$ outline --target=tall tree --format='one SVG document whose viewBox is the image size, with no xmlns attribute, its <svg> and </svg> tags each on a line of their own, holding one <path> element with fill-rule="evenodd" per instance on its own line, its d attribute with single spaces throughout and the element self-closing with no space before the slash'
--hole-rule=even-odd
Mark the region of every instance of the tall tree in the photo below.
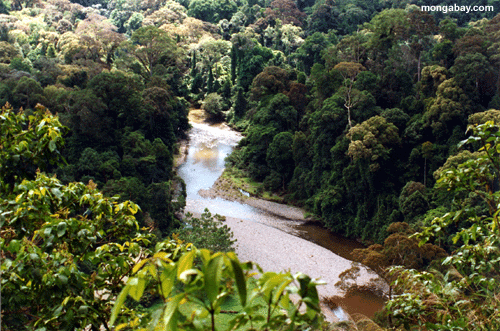
<svg viewBox="0 0 500 331">
<path fill-rule="evenodd" d="M 182 50 L 176 45 L 175 41 L 170 38 L 166 32 L 154 26 L 148 26 L 137 29 L 133 34 L 130 41 L 133 43 L 133 55 L 141 64 L 145 70 L 148 76 L 153 77 L 153 69 L 156 65 L 161 64 L 168 68 L 169 67 L 175 67 L 181 64 L 183 60 L 182 55 Z"/>
<path fill-rule="evenodd" d="M 437 29 L 434 18 L 431 14 L 422 11 L 418 9 L 416 10 L 412 10 L 407 16 L 409 26 L 410 24 L 409 34 L 408 38 L 410 42 L 410 47 L 413 53 L 417 59 L 417 81 L 419 82 L 421 78 L 421 70 L 422 54 L 426 46 L 429 45 L 432 34 L 437 31 Z"/>
<path fill-rule="evenodd" d="M 351 110 L 359 101 L 359 97 L 356 95 L 360 92 L 353 88 L 354 84 L 359 73 L 365 69 L 361 64 L 352 62 L 342 62 L 335 65 L 333 69 L 339 71 L 344 79 L 343 83 L 344 87 L 343 93 L 345 102 L 343 107 L 347 108 L 349 129 L 352 129 Z"/>
</svg>

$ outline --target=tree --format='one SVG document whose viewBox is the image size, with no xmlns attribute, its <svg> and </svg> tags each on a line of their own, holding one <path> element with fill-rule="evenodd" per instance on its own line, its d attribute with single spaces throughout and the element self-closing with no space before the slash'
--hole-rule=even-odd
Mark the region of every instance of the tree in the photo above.
<svg viewBox="0 0 500 331">
<path fill-rule="evenodd" d="M 468 120 L 469 124 L 474 124 L 476 125 L 483 124 L 489 121 L 493 121 L 496 124 L 500 124 L 500 110 L 492 109 L 489 110 L 484 112 L 475 113 L 469 116 Z"/>
<path fill-rule="evenodd" d="M 369 170 L 373 172 L 377 171 L 380 167 L 379 161 L 380 162 L 388 159 L 392 148 L 400 144 L 400 139 L 398 134 L 398 130 L 392 123 L 388 123 L 383 117 L 375 116 L 353 127 L 349 131 L 348 135 L 351 141 L 349 145 L 348 155 L 355 160 L 359 160 L 364 159 L 370 162 Z"/>
<path fill-rule="evenodd" d="M 241 86 L 237 85 L 236 87 L 236 91 L 233 104 L 234 113 L 236 118 L 242 118 L 245 113 L 247 102 L 244 94 L 244 90 Z"/>
<path fill-rule="evenodd" d="M 192 215 L 188 213 L 183 221 L 189 225 L 175 231 L 177 232 L 176 236 L 181 240 L 188 243 L 191 243 L 197 247 L 209 250 L 215 252 L 225 252 L 234 251 L 235 238 L 233 241 L 233 234 L 228 226 L 224 224 L 225 217 L 217 214 L 213 215 L 206 208 L 199 218 L 196 218 Z"/>
<path fill-rule="evenodd" d="M 282 181 L 282 185 L 283 191 L 285 188 L 285 183 L 290 179 L 294 169 L 294 161 L 292 149 L 293 135 L 289 132 L 281 132 L 274 137 L 272 142 L 267 150 L 266 160 L 269 167 L 277 172 L 281 177 Z"/>
<path fill-rule="evenodd" d="M 280 132 L 287 131 L 293 131 L 297 127 L 298 121 L 297 111 L 290 105 L 288 97 L 281 93 L 278 93 L 269 98 L 267 102 L 261 103 L 257 112 L 252 119 L 254 123 L 274 127 Z"/>
<path fill-rule="evenodd" d="M 238 10 L 236 3 L 232 0 L 211 1 L 209 0 L 191 0 L 189 3 L 188 15 L 207 22 L 213 23 L 217 23 L 221 20 L 225 19 L 229 20 L 234 13 Z"/>
<path fill-rule="evenodd" d="M 90 90 L 85 90 L 75 91 L 70 94 L 68 99 L 69 109 L 69 120 L 67 123 L 73 131 L 73 134 L 78 135 L 92 144 L 101 143 L 113 143 L 115 136 L 113 129 L 115 118 L 108 113 L 108 108 L 106 104 Z"/>
<path fill-rule="evenodd" d="M 433 148 L 433 144 L 431 142 L 427 141 L 422 144 L 422 155 L 424 158 L 424 178 L 423 183 L 424 187 L 426 186 L 427 170 L 427 161 L 432 155 Z"/>
<path fill-rule="evenodd" d="M 13 95 L 19 106 L 23 106 L 27 109 L 32 108 L 41 98 L 43 91 L 42 87 L 37 81 L 31 78 L 24 76 L 17 82 L 17 84 L 13 91 Z"/>
<path fill-rule="evenodd" d="M 311 69 L 314 64 L 323 64 L 322 53 L 330 45 L 330 41 L 327 38 L 326 34 L 318 32 L 315 33 L 307 37 L 304 42 L 297 50 L 292 56 L 296 58 L 302 62 L 303 68 L 300 69 L 303 70 L 308 74 L 311 73 Z"/>
<path fill-rule="evenodd" d="M 410 47 L 418 62 L 417 67 L 417 82 L 419 82 L 421 77 L 421 60 L 422 53 L 426 44 L 429 44 L 430 35 L 437 31 L 437 28 L 435 24 L 434 17 L 430 14 L 422 11 L 419 9 L 417 10 L 412 10 L 407 16 L 410 27 L 409 31 L 408 31 L 411 42 Z"/>
<path fill-rule="evenodd" d="M 40 105 L 29 117 L 24 111 L 16 113 L 7 105 L 2 110 L 0 118 L 0 139 L 2 163 L 0 167 L 0 199 L 2 235 L 0 242 L 2 258 L 2 272 L 1 289 L 3 297 L 2 315 L 2 328 L 21 330 L 42 328 L 64 330 L 83 329 L 90 325 L 92 329 L 107 327 L 111 308 L 110 303 L 118 292 L 122 282 L 132 271 L 132 263 L 148 252 L 152 237 L 149 233 L 140 230 L 134 216 L 140 207 L 129 201 L 118 203 L 116 198 L 105 197 L 96 188 L 96 184 L 71 183 L 64 186 L 56 177 L 50 177 L 41 171 L 60 161 L 59 151 L 63 144 L 62 135 L 65 130 L 56 118 Z M 25 169 L 22 163 L 30 165 L 33 169 Z"/>
<path fill-rule="evenodd" d="M 124 27 L 126 29 L 128 34 L 131 34 L 142 26 L 144 18 L 144 16 L 140 13 L 135 12 L 131 15 L 129 19 L 125 22 Z"/>
<path fill-rule="evenodd" d="M 198 53 L 197 59 L 196 63 L 198 64 L 197 68 L 201 68 L 202 70 L 207 71 L 211 68 L 213 68 L 216 64 L 220 63 L 222 58 L 230 55 L 231 49 L 231 42 L 206 36 L 202 38 L 198 44 L 196 44 L 194 51 Z M 230 68 L 224 68 L 228 70 Z"/>
<path fill-rule="evenodd" d="M 254 78 L 252 84 L 250 92 L 250 100 L 256 101 L 261 100 L 266 96 L 274 95 L 278 93 L 282 93 L 288 90 L 290 82 L 289 79 L 289 73 L 285 70 L 281 68 L 273 66 L 268 66 L 260 73 Z"/>
<path fill-rule="evenodd" d="M 438 270 L 422 271 L 408 270 L 399 267 L 392 270 L 398 277 L 395 290 L 405 295 L 395 297 L 386 304 L 386 312 L 390 315 L 395 327 L 404 325 L 408 328 L 457 329 L 466 329 L 473 324 L 476 330 L 488 330 L 500 327 L 499 303 L 495 296 L 499 285 L 500 275 L 499 233 L 498 208 L 500 200 L 499 181 L 500 159 L 498 153 L 500 141 L 498 126 L 490 122 L 479 125 L 469 126 L 471 136 L 461 143 L 480 147 L 480 151 L 475 156 L 460 164 L 451 167 L 440 175 L 436 187 L 454 196 L 452 209 L 432 220 L 417 236 L 421 245 L 439 237 L 452 237 L 455 247 L 450 256 L 442 260 Z M 468 221 L 462 226 L 458 227 L 457 222 Z"/>
<path fill-rule="evenodd" d="M 360 4 L 349 3 L 342 7 L 342 12 L 338 16 L 339 23 L 336 28 L 343 34 L 350 34 L 356 30 L 361 24 L 365 22 L 369 19 L 371 10 Z"/>
<path fill-rule="evenodd" d="M 17 70 L 24 71 L 29 73 L 33 70 L 32 69 L 31 65 L 20 57 L 16 57 L 12 59 L 9 65 L 10 68 Z"/>
<path fill-rule="evenodd" d="M 457 57 L 455 61 L 454 66 L 450 68 L 450 72 L 454 75 L 456 81 L 471 98 L 486 107 L 495 93 L 496 92 L 495 75 L 493 68 L 487 58 L 487 57 L 479 53 L 469 53 L 464 55 Z"/>
<path fill-rule="evenodd" d="M 173 203 L 175 187 L 173 181 L 165 181 L 163 182 L 152 182 L 147 188 L 148 209 L 154 221 L 154 225 L 160 232 L 162 237 L 166 236 L 172 232 L 172 230 L 179 227 L 179 220 L 176 219 L 174 213 L 180 211 L 177 205 Z"/>
<path fill-rule="evenodd" d="M 131 40 L 133 44 L 133 54 L 141 64 L 151 78 L 153 74 L 153 68 L 158 64 L 163 64 L 166 68 L 180 66 L 182 61 L 181 55 L 182 51 L 168 35 L 165 31 L 153 26 L 147 26 L 137 29 L 132 35 Z"/>
<path fill-rule="evenodd" d="M 344 106 L 347 110 L 348 114 L 348 119 L 349 129 L 353 128 L 352 127 L 351 114 L 351 109 L 359 102 L 359 98 L 356 97 L 357 92 L 353 90 L 354 83 L 358 74 L 365 69 L 362 65 L 358 63 L 348 62 L 342 62 L 335 65 L 333 69 L 339 71 L 344 79 L 344 88 L 343 92 L 345 101 Z"/>
<path fill-rule="evenodd" d="M 2 1 L 0 4 L 0 13 L 3 14 L 9 14 L 8 9 L 4 2 Z"/>
<path fill-rule="evenodd" d="M 127 126 L 137 129 L 141 127 L 143 123 L 139 120 L 141 115 L 142 103 L 141 92 L 144 88 L 143 82 L 140 76 L 116 70 L 111 72 L 102 72 L 91 79 L 88 83 L 88 88 L 92 90 L 94 94 L 104 102 L 108 109 L 106 113 L 111 119 L 115 129 Z"/>
<path fill-rule="evenodd" d="M 289 98 L 291 104 L 297 111 L 300 120 L 304 114 L 308 102 L 307 93 L 308 91 L 306 85 L 296 82 L 291 82 L 290 86 L 289 91 L 284 94 Z"/>
<path fill-rule="evenodd" d="M 148 139 L 160 138 L 168 146 L 173 146 L 175 142 L 174 128 L 181 126 L 181 121 L 175 113 L 174 110 L 175 101 L 171 91 L 161 87 L 154 86 L 147 88 L 142 91 L 142 97 L 144 101 L 144 108 L 141 120 L 144 124 L 144 130 Z"/>
<path fill-rule="evenodd" d="M 465 120 L 465 114 L 469 111 L 470 103 L 465 93 L 459 86 L 454 78 L 452 78 L 442 82 L 438 87 L 436 94 L 436 98 L 432 100 L 423 116 L 425 122 L 425 126 L 431 127 L 435 136 L 441 139 L 447 133 L 448 133 L 457 125 L 463 124 Z"/>
<path fill-rule="evenodd" d="M 344 62 L 348 62 L 363 63 L 366 59 L 366 55 L 368 51 L 367 47 L 368 35 L 367 33 L 360 32 L 356 32 L 342 38 L 336 45 L 332 46 L 326 51 L 325 56 L 326 65 L 331 69 L 336 63 L 336 61 Z"/>
<path fill-rule="evenodd" d="M 397 278 L 389 272 L 389 267 L 394 265 L 403 266 L 406 268 L 423 269 L 433 261 L 438 261 L 447 256 L 446 251 L 440 247 L 429 243 L 424 245 L 419 245 L 419 241 L 412 236 L 415 232 L 409 224 L 404 222 L 396 222 L 389 225 L 387 229 L 388 237 L 384 240 L 383 245 L 379 244 L 374 244 L 365 249 L 354 249 L 353 254 L 355 260 L 377 271 L 378 274 L 385 278 L 388 283 L 392 283 Z"/>
<path fill-rule="evenodd" d="M 302 26 L 302 21 L 307 15 L 299 10 L 294 2 L 289 0 L 273 0 L 270 4 L 268 8 L 264 12 L 264 19 L 268 24 L 275 25 L 278 19 L 282 24 L 293 24 L 297 26 Z"/>
<path fill-rule="evenodd" d="M 448 77 L 448 71 L 443 67 L 436 65 L 431 66 L 427 66 L 422 69 L 422 74 L 420 82 L 420 91 L 423 95 L 424 98 L 434 97 L 440 84 L 444 82 Z"/>
<path fill-rule="evenodd" d="M 0 41 L 0 62 L 3 63 L 10 63 L 11 60 L 16 57 L 19 56 L 19 52 L 14 46 L 9 43 L 5 41 Z"/>
<path fill-rule="evenodd" d="M 400 195 L 399 200 L 399 207 L 405 218 L 405 221 L 411 222 L 418 216 L 423 215 L 429 208 L 429 204 L 427 196 L 425 184 L 419 183 L 420 182 L 409 181 L 403 188 Z"/>
<path fill-rule="evenodd" d="M 85 36 L 92 37 L 99 44 L 97 46 L 99 54 L 97 58 L 98 62 L 105 62 L 108 67 L 110 67 L 114 60 L 115 52 L 120 44 L 125 40 L 125 36 L 122 34 L 117 32 L 117 27 L 110 22 L 103 16 L 95 14 L 88 14 L 84 21 L 79 22 L 75 30 L 75 33 L 80 36 Z"/>
<path fill-rule="evenodd" d="M 486 40 L 483 31 L 477 28 L 471 27 L 473 28 L 468 29 L 467 33 L 459 39 L 455 41 L 453 48 L 454 55 L 457 57 L 463 56 L 469 54 L 473 55 L 478 53 L 484 55 L 486 54 L 486 46 L 485 48 Z"/>
<path fill-rule="evenodd" d="M 223 107 L 222 102 L 222 97 L 216 93 L 209 93 L 203 102 L 202 108 L 211 118 L 215 118 L 216 119 L 221 117 L 222 115 Z"/>
<path fill-rule="evenodd" d="M 399 132 L 404 132 L 405 129 L 410 119 L 410 116 L 402 110 L 398 108 L 395 108 L 391 109 L 387 109 L 383 111 L 380 115 L 386 119 L 386 121 L 387 121 L 393 124 L 397 127 Z"/>
<path fill-rule="evenodd" d="M 410 27 L 407 20 L 405 11 L 401 9 L 387 9 L 374 16 L 370 22 L 365 25 L 372 33 L 368 43 L 370 48 L 379 52 L 375 55 L 379 60 L 379 61 L 387 59 L 389 50 L 405 35 Z"/>
<path fill-rule="evenodd" d="M 330 30 L 335 28 L 337 24 L 338 17 L 336 17 L 334 9 L 333 2 L 329 1 L 323 4 L 319 2 L 312 7 L 313 11 L 307 18 L 307 30 L 312 33 L 319 32 L 326 33 Z"/>
</svg>

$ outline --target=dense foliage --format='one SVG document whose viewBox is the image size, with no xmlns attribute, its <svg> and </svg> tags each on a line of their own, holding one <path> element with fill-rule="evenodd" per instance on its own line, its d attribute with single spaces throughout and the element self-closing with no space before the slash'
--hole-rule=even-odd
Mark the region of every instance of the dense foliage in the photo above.
<svg viewBox="0 0 500 331">
<path fill-rule="evenodd" d="M 394 267 L 393 272 L 399 276 L 395 284 L 396 290 L 401 294 L 390 300 L 386 308 L 394 325 L 405 325 L 407 329 L 420 329 L 425 328 L 437 330 L 469 329 L 482 330 L 496 329 L 500 327 L 498 291 L 500 279 L 500 224 L 498 219 L 500 202 L 499 182 L 500 162 L 500 138 L 499 127 L 492 122 L 470 127 L 472 135 L 463 142 L 479 149 L 475 156 L 462 163 L 450 166 L 440 174 L 436 185 L 437 189 L 445 190 L 453 194 L 453 207 L 451 211 L 433 219 L 417 236 L 422 244 L 432 240 L 448 240 L 452 237 L 453 252 L 435 269 L 420 272 L 414 269 L 406 270 Z"/>
<path fill-rule="evenodd" d="M 194 217 L 189 212 L 183 220 L 186 223 L 184 227 L 176 231 L 176 237 L 185 242 L 190 243 L 201 249 L 207 249 L 214 252 L 221 252 L 234 251 L 234 245 L 237 240 L 233 240 L 233 235 L 229 227 L 222 223 L 225 221 L 225 217 L 217 214 L 212 216 L 212 215 L 207 208 L 198 218 Z"/>
<path fill-rule="evenodd" d="M 43 172 L 50 164 L 60 162 L 58 152 L 63 145 L 62 134 L 64 130 L 58 119 L 42 106 L 37 106 L 34 112 L 21 111 L 16 113 L 7 104 L 0 113 L 0 149 L 4 161 L 0 170 L 0 199 L 1 251 L 2 328 L 8 330 L 57 330 L 110 329 L 115 321 L 135 329 L 140 326 L 159 324 L 168 329 L 177 329 L 177 324 L 193 330 L 207 329 L 210 324 L 215 331 L 215 314 L 220 314 L 220 308 L 229 295 L 237 295 L 232 286 L 235 284 L 242 311 L 230 323 L 240 326 L 262 324 L 264 329 L 295 328 L 302 326 L 322 325 L 316 283 L 305 275 L 265 273 L 256 281 L 252 276 L 253 263 L 240 263 L 234 253 L 212 253 L 206 249 L 197 250 L 191 243 L 182 245 L 180 241 L 168 240 L 160 241 L 146 228 L 140 228 L 134 216 L 140 207 L 131 201 L 118 202 L 118 197 L 109 198 L 103 195 L 90 180 L 87 186 L 79 181 L 65 184 Z M 207 230 L 205 246 L 225 250 L 231 249 L 232 235 L 226 226 L 220 226 L 207 211 L 200 220 L 193 218 L 186 220 L 192 226 L 178 235 L 189 240 Z M 137 302 L 143 295 L 147 284 L 152 288 L 148 296 L 130 309 L 120 309 L 129 293 Z M 165 303 L 152 312 L 144 309 L 155 297 Z M 297 292 L 302 299 L 297 303 L 291 302 L 289 295 Z M 294 291 L 287 286 L 296 281 L 299 287 Z M 298 311 L 302 304 L 307 311 Z M 24 167 L 19 164 L 29 164 L 31 168 Z M 117 313 L 123 312 L 117 321 Z"/>
<path fill-rule="evenodd" d="M 135 260 L 147 255 L 154 237 L 139 226 L 133 215 L 138 211 L 139 207 L 131 201 L 118 202 L 116 198 L 105 197 L 91 180 L 88 185 L 81 183 L 64 184 L 55 177 L 49 177 L 43 171 L 52 162 L 59 162 L 57 155 L 63 144 L 62 136 L 63 128 L 57 118 L 40 106 L 30 114 L 23 112 L 16 113 L 6 105 L 0 114 L 0 141 L 3 162 L 0 171 L 0 206 L 2 271 L 2 328 L 9 330 L 68 330 L 81 329 L 89 325 L 96 330 L 101 325 L 107 325 L 111 309 L 110 296 L 116 295 L 121 288 L 122 281 L 131 271 Z M 20 161 L 31 167 L 15 166 Z"/>
<path fill-rule="evenodd" d="M 326 226 L 338 233 L 370 241 L 382 242 L 387 235 L 386 227 L 395 222 L 417 223 L 429 211 L 451 200 L 432 194 L 433 174 L 449 156 L 457 152 L 456 144 L 464 138 L 468 117 L 475 118 L 490 108 L 498 108 L 499 72 L 496 65 L 498 36 L 498 16 L 491 20 L 483 20 L 464 29 L 448 18 L 440 21 L 415 6 L 409 6 L 405 9 L 388 9 L 376 14 L 356 32 L 341 37 L 318 33 L 310 34 L 294 52 L 285 52 L 286 59 L 283 64 L 274 59 L 254 78 L 249 88 L 245 116 L 233 114 L 234 127 L 246 128 L 246 136 L 229 159 L 229 164 L 243 170 L 254 179 L 263 182 L 269 190 L 280 191 L 285 201 L 301 204 L 322 218 Z M 416 194 L 407 191 L 412 183 L 423 184 Z M 245 88 L 241 80 L 237 84 Z"/>
<path fill-rule="evenodd" d="M 249 262 L 241 263 L 234 253 L 212 253 L 206 249 L 198 249 L 188 245 L 182 255 L 178 253 L 180 246 L 173 252 L 160 252 L 136 265 L 133 270 L 134 276 L 129 279 L 126 286 L 117 298 L 110 324 L 115 322 L 119 312 L 128 294 L 137 301 L 142 297 L 147 286 L 154 285 L 154 291 L 161 296 L 162 302 L 151 314 L 120 324 L 118 328 L 132 326 L 139 330 L 147 330 L 146 326 L 157 329 L 168 330 L 216 330 L 222 328 L 216 321 L 217 316 L 226 312 L 222 312 L 221 308 L 225 300 L 230 296 L 236 297 L 241 310 L 228 313 L 234 314 L 227 326 L 231 329 L 249 328 L 253 330 L 300 330 L 321 327 L 322 321 L 320 310 L 318 293 L 316 288 L 317 282 L 302 274 L 263 272 L 260 267 Z M 252 277 L 255 267 L 258 271 L 258 279 Z M 297 300 L 292 300 L 290 295 L 298 295 Z"/>
<path fill-rule="evenodd" d="M 151 235 L 136 229 L 137 224 L 150 226 L 157 235 L 167 235 L 181 225 L 177 216 L 184 206 L 185 188 L 173 169 L 176 142 L 186 136 L 188 107 L 202 108 L 215 120 L 225 120 L 246 135 L 227 163 L 288 202 L 303 206 L 322 220 L 326 227 L 343 235 L 360 238 L 373 245 L 354 255 L 390 279 L 401 276 L 395 289 L 408 294 L 392 299 L 388 327 L 455 329 L 472 322 L 479 328 L 496 327 L 497 316 L 485 307 L 498 307 L 493 289 L 499 279 L 493 269 L 497 260 L 498 154 L 496 125 L 500 124 L 500 16 L 493 11 L 426 12 L 419 9 L 427 1 L 301 0 L 159 0 L 137 1 L 109 0 L 14 0 L 0 2 L 0 101 L 25 110 L 15 114 L 8 105 L 3 110 L 0 156 L 2 223 L 2 258 L 12 262 L 1 264 L 11 275 L 31 274 L 34 280 L 19 275 L 2 282 L 2 290 L 12 293 L 7 320 L 38 327 L 72 329 L 87 324 L 103 325 L 111 307 L 91 295 L 108 285 L 110 293 L 119 293 L 118 281 L 109 282 L 102 279 L 121 279 L 141 250 L 138 245 L 150 248 Z M 199 229 L 217 223 L 203 215 L 180 233 L 189 241 L 199 240 Z M 443 1 L 432 5 L 454 6 L 495 5 L 495 1 Z M 117 263 L 117 275 L 98 269 L 104 256 Z M 87 222 L 99 218 L 120 223 L 120 229 Z M 383 268 L 396 264 L 419 271 L 399 270 L 390 277 Z M 215 226 L 214 237 L 229 235 L 223 228 Z M 66 293 L 66 282 L 84 293 Z M 48 306 L 42 289 L 53 289 Z M 35 271 L 40 269 L 53 271 L 40 279 Z M 53 320 L 38 318 L 40 312 L 53 314 Z M 435 310 L 452 319 L 433 319 Z M 108 246 L 112 258 L 97 250 Z M 25 308 L 29 299 L 41 304 Z M 27 217 L 31 223 L 22 223 L 15 217 Z M 40 103 L 59 116 L 51 117 Z M 64 313 L 67 322 L 55 322 Z M 466 133 L 467 124 L 477 125 Z M 425 271 L 431 264 L 437 271 Z M 79 326 L 70 323 L 80 317 Z M 469 144 L 458 146 L 465 139 Z"/>
</svg>

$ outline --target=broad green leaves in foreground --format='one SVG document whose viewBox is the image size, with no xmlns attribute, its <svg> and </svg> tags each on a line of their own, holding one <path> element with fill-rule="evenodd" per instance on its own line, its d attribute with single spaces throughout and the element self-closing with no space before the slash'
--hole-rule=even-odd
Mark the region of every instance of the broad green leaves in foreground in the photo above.
<svg viewBox="0 0 500 331">
<path fill-rule="evenodd" d="M 111 324 L 115 323 L 121 311 L 127 311 L 124 307 L 126 296 L 139 300 L 146 288 L 155 287 L 155 292 L 160 295 L 163 304 L 159 306 L 148 316 L 144 316 L 139 330 L 144 330 L 148 327 L 155 330 L 221 330 L 216 321 L 217 314 L 226 313 L 220 309 L 228 296 L 236 297 L 242 309 L 236 313 L 230 324 L 231 330 L 243 327 L 262 330 L 296 330 L 306 326 L 319 326 L 322 322 L 316 285 L 320 284 L 301 274 L 279 273 L 269 272 L 263 273 L 259 267 L 250 262 L 241 263 L 234 253 L 213 253 L 205 249 L 196 249 L 193 245 L 182 246 L 186 250 L 180 257 L 158 253 L 151 257 L 138 263 L 134 268 L 134 275 L 128 281 L 126 286 L 120 294 L 113 309 Z M 117 329 L 136 326 L 134 320 L 117 325 Z M 259 278 L 253 278 L 252 269 L 257 269 Z M 297 298 L 292 301 L 290 296 L 295 293 Z"/>
</svg>

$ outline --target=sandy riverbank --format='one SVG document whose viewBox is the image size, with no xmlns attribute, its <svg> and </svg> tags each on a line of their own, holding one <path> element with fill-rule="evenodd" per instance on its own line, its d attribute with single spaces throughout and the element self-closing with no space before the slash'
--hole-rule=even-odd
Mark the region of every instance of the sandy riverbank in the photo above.
<svg viewBox="0 0 500 331">
<path fill-rule="evenodd" d="M 340 279 L 340 274 L 353 266 L 352 262 L 337 255 L 322 247 L 284 231 L 280 228 L 286 227 L 285 220 L 278 221 L 279 225 L 270 218 L 264 217 L 252 220 L 227 217 L 225 222 L 231 229 L 236 240 L 236 252 L 241 261 L 252 261 L 258 264 L 266 271 L 283 272 L 281 271 L 302 272 L 313 278 L 318 278 L 328 284 L 317 287 L 320 297 L 344 296 L 344 292 L 335 285 Z M 356 281 L 356 285 L 381 288 L 380 279 L 375 273 L 361 266 L 360 274 Z M 323 311 L 328 321 L 333 322 L 340 321 L 327 307 L 323 305 Z M 290 213 L 295 214 L 298 208 L 281 205 L 280 210 L 271 211 L 286 214 Z M 277 207 L 266 201 L 261 201 L 263 205 L 273 209 Z M 187 208 L 189 212 L 189 200 Z"/>
<path fill-rule="evenodd" d="M 201 184 L 196 188 L 197 194 L 192 195 L 187 199 L 185 211 L 190 212 L 197 216 L 196 212 L 200 212 L 202 207 L 218 209 L 218 213 L 226 216 L 226 222 L 233 232 L 236 240 L 236 252 L 242 261 L 249 260 L 259 264 L 265 271 L 280 271 L 302 272 L 313 278 L 319 278 L 328 284 L 317 288 L 321 297 L 344 296 L 344 291 L 334 285 L 340 280 L 340 274 L 352 268 L 352 262 L 335 254 L 329 250 L 299 237 L 299 231 L 294 229 L 293 225 L 301 224 L 306 221 L 300 208 L 284 205 L 261 199 L 246 196 L 232 182 L 228 177 L 220 176 L 210 188 L 200 190 Z M 361 265 L 356 284 L 360 286 L 373 284 L 374 288 L 384 288 L 379 283 L 380 279 L 376 274 Z M 190 115 L 191 123 L 199 123 L 202 116 L 198 110 L 191 110 Z M 201 137 L 209 142 L 212 138 L 212 128 L 202 132 Z M 329 316 L 328 320 L 335 321 L 335 317 L 325 308 L 325 315 Z M 235 203 L 221 203 L 220 199 L 235 201 Z M 197 169 L 202 177 L 209 175 Z M 251 207 L 260 209 L 256 212 L 250 211 Z M 199 139 L 200 133 L 196 132 L 195 137 Z M 183 154 L 187 152 L 186 144 Z M 201 161 L 195 159 L 194 163 Z M 229 129 L 224 126 L 223 130 Z M 225 125 L 218 124 L 217 127 Z M 199 131 L 199 127 L 194 128 Z"/>
</svg>

